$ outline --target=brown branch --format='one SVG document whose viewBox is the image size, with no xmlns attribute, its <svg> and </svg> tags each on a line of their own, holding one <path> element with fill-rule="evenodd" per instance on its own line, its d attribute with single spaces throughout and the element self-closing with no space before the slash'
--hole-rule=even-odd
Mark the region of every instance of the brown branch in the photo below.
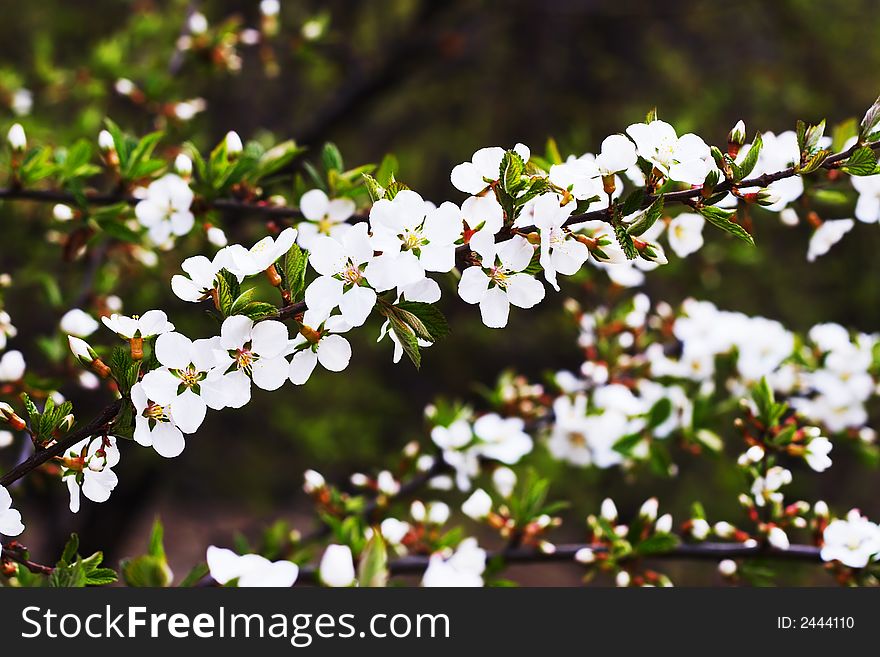
<svg viewBox="0 0 880 657">
<path fill-rule="evenodd" d="M 28 552 L 27 548 L 15 540 L 7 542 L 3 542 L 2 549 L 2 559 L 16 562 L 26 567 L 31 573 L 44 575 L 48 575 L 52 573 L 54 568 L 50 566 L 31 561 L 28 556 Z"/>
<path fill-rule="evenodd" d="M 696 544 L 682 544 L 671 550 L 647 555 L 633 555 L 624 559 L 637 557 L 654 560 L 696 560 L 717 561 L 725 559 L 764 558 L 782 561 L 794 561 L 814 563 L 822 563 L 820 548 L 809 545 L 793 545 L 787 550 L 781 550 L 767 546 L 748 546 L 741 543 L 700 543 Z M 506 565 L 529 565 L 566 562 L 577 563 L 574 559 L 578 551 L 587 548 L 599 555 L 607 553 L 607 546 L 599 544 L 564 544 L 556 546 L 555 552 L 547 553 L 532 547 L 519 547 L 487 553 L 487 561 L 497 558 L 503 559 Z M 388 565 L 391 575 L 421 574 L 428 567 L 430 555 L 409 555 L 390 561 Z M 317 568 L 311 564 L 300 568 L 299 581 L 306 583 L 317 583 Z"/>
<path fill-rule="evenodd" d="M 121 397 L 105 408 L 97 417 L 81 428 L 65 436 L 47 448 L 36 451 L 31 457 L 20 463 L 5 474 L 0 479 L 0 486 L 8 487 L 13 483 L 45 463 L 52 458 L 62 454 L 71 447 L 84 439 L 107 432 L 126 401 Z"/>
<path fill-rule="evenodd" d="M 733 189 L 746 189 L 756 187 L 762 188 L 774 182 L 801 174 L 793 166 L 781 171 L 765 174 L 736 183 L 728 180 L 719 184 L 714 188 L 713 193 L 720 193 L 729 191 Z M 650 194 L 645 197 L 641 210 L 647 207 L 661 195 L 665 204 L 672 202 L 687 202 L 702 196 L 703 186 L 699 185 L 685 190 L 664 193 L 658 195 Z M 880 139 L 864 144 L 857 143 L 845 150 L 827 157 L 819 168 L 828 170 L 835 169 L 861 147 L 867 147 L 875 151 L 880 150 Z M 609 207 L 603 209 L 570 216 L 564 225 L 568 226 L 574 224 L 592 220 L 600 220 L 608 222 L 612 219 Z"/>
</svg>

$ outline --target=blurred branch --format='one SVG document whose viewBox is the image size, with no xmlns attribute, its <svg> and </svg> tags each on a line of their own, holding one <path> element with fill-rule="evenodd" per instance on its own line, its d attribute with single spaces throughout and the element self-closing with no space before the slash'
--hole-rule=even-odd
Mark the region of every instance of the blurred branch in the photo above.
<svg viewBox="0 0 880 657">
<path fill-rule="evenodd" d="M 125 403 L 125 399 L 119 398 L 103 410 L 97 417 L 81 428 L 65 436 L 48 447 L 38 450 L 28 459 L 20 463 L 0 478 L 0 486 L 8 487 L 13 483 L 45 463 L 52 458 L 62 454 L 71 447 L 84 439 L 98 435 L 102 435 L 108 431 Z"/>
<path fill-rule="evenodd" d="M 50 575 L 55 568 L 45 565 L 32 561 L 28 557 L 28 552 L 27 548 L 18 542 L 19 541 L 4 541 L 2 545 L 2 558 L 5 560 L 11 560 L 24 566 L 31 572 L 35 574 Z"/>
<path fill-rule="evenodd" d="M 683 544 L 669 551 L 645 555 L 633 554 L 630 558 L 639 558 L 663 560 L 699 560 L 716 561 L 725 559 L 764 558 L 785 561 L 798 561 L 814 563 L 822 563 L 820 548 L 809 545 L 791 545 L 788 550 L 780 550 L 767 546 L 749 546 L 739 543 L 701 543 L 697 544 Z M 486 556 L 487 561 L 498 558 L 503 559 L 506 565 L 520 564 L 525 565 L 567 562 L 577 564 L 574 557 L 581 549 L 591 549 L 597 556 L 608 552 L 607 546 L 599 544 L 564 544 L 556 546 L 555 552 L 544 552 L 532 547 L 519 547 L 493 552 L 488 552 Z M 420 574 L 427 569 L 430 559 L 428 555 L 411 555 L 388 562 L 391 575 Z M 300 569 L 299 581 L 310 583 L 317 582 L 317 568 L 307 564 Z"/>
</svg>

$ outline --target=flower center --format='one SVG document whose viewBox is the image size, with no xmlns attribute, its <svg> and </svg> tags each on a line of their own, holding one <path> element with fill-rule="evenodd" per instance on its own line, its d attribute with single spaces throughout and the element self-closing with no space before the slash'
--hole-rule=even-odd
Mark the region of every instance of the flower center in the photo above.
<svg viewBox="0 0 880 657">
<path fill-rule="evenodd" d="M 503 289 L 506 287 L 507 281 L 508 276 L 506 272 L 502 267 L 498 266 L 499 267 L 494 267 L 490 270 L 489 275 L 490 279 L 499 287 Z"/>
<path fill-rule="evenodd" d="M 232 355 L 239 369 L 248 370 L 257 358 L 256 354 L 246 348 L 242 348 L 235 351 Z"/>
<path fill-rule="evenodd" d="M 347 283 L 354 285 L 358 283 L 363 277 L 362 273 L 359 268 L 350 262 L 340 274 L 342 280 Z"/>
<path fill-rule="evenodd" d="M 184 370 L 176 370 L 175 373 L 181 381 L 182 385 L 187 388 L 193 388 L 198 386 L 200 382 L 204 377 L 204 373 L 200 372 L 192 365 Z"/>
<path fill-rule="evenodd" d="M 401 237 L 402 244 L 404 250 L 413 250 L 421 246 L 426 242 L 418 230 L 414 231 L 406 231 Z"/>
<path fill-rule="evenodd" d="M 574 447 L 581 448 L 587 446 L 587 440 L 585 435 L 580 432 L 574 431 L 569 433 L 568 439 L 570 444 Z"/>
<path fill-rule="evenodd" d="M 330 235 L 331 230 L 334 225 L 334 221 L 331 221 L 329 217 L 325 216 L 317 222 L 317 227 L 320 234 Z"/>
<path fill-rule="evenodd" d="M 158 422 L 166 422 L 170 421 L 170 417 L 165 408 L 149 400 L 147 407 L 143 410 L 143 416 L 151 420 Z"/>
</svg>

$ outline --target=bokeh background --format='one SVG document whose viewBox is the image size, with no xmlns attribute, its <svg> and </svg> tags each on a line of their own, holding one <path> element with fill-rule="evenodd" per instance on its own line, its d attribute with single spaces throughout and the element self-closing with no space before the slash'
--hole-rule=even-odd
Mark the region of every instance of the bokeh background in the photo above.
<svg viewBox="0 0 880 657">
<path fill-rule="evenodd" d="M 479 147 L 524 142 L 538 152 L 553 135 L 564 154 L 596 150 L 603 137 L 640 120 L 656 104 L 663 119 L 720 144 L 740 117 L 753 130 L 791 130 L 796 119 L 839 121 L 864 112 L 880 91 L 880 16 L 871 0 L 698 2 L 480 0 L 282 1 L 279 33 L 264 46 L 240 47 L 241 71 L 231 72 L 207 55 L 175 52 L 189 12 L 198 9 L 215 26 L 229 19 L 256 27 L 261 22 L 257 2 L 0 0 L 0 114 L 4 126 L 14 119 L 8 107 L 14 91 L 24 86 L 33 92 L 32 114 L 20 118 L 33 142 L 64 144 L 84 136 L 94 140 L 106 115 L 134 134 L 166 126 L 170 144 L 188 139 L 207 149 L 232 128 L 248 139 L 272 134 L 317 149 L 327 139 L 337 143 L 350 166 L 397 154 L 403 180 L 432 200 L 463 200 L 449 183 L 449 170 Z M 171 566 L 181 574 L 203 557 L 206 544 L 230 545 L 235 531 L 254 536 L 274 518 L 288 518 L 305 531 L 311 523 L 300 477 L 313 466 L 331 480 L 344 481 L 349 472 L 392 464 L 406 441 L 425 438 L 422 408 L 438 395 L 480 403 L 480 389 L 508 368 L 537 379 L 547 370 L 578 368 L 582 357 L 557 295 L 530 312 L 514 312 L 507 331 L 485 330 L 475 309 L 458 302 L 450 286 L 442 306 L 455 330 L 448 339 L 425 352 L 420 374 L 405 362 L 392 366 L 389 344 L 376 345 L 377 319 L 353 336 L 355 355 L 344 376 L 317 372 L 307 387 L 257 394 L 246 410 L 213 412 L 180 458 L 165 462 L 151 450 L 127 448 L 117 469 L 121 483 L 107 504 L 86 503 L 76 517 L 67 512 L 66 489 L 53 478 L 36 475 L 27 480 L 27 541 L 34 555 L 56 555 L 70 531 L 79 531 L 85 550 L 104 549 L 110 562 L 142 550 L 152 517 L 163 516 Z M 831 254 L 810 267 L 805 261 L 808 227 L 787 228 L 768 215 L 755 214 L 756 249 L 748 249 L 707 228 L 707 248 L 650 275 L 645 290 L 655 299 L 677 303 L 689 295 L 712 300 L 724 308 L 765 315 L 801 331 L 820 321 L 836 321 L 863 331 L 878 331 L 877 282 L 880 278 L 880 230 L 860 224 Z M 24 350 L 31 372 L 64 379 L 52 357 L 58 320 L 69 307 L 93 303 L 93 293 L 118 292 L 130 313 L 160 306 L 186 333 L 207 334 L 214 326 L 171 295 L 168 283 L 183 257 L 205 250 L 203 237 L 186 240 L 149 270 L 111 253 L 107 271 L 95 285 L 89 256 L 68 260 L 44 234 L 51 223 L 51 206 L 2 203 L 0 270 L 17 274 L 5 302 L 20 333 L 11 346 Z M 623 512 L 632 512 L 652 493 L 681 520 L 693 499 L 704 500 L 711 516 L 737 515 L 735 496 L 743 482 L 724 459 L 683 457 L 677 479 L 582 470 L 546 462 L 554 481 L 553 496 L 574 504 L 563 537 L 581 539 L 581 518 L 611 494 Z M 790 494 L 878 512 L 876 471 L 841 449 L 829 473 L 796 477 Z M 201 96 L 208 108 L 189 122 L 164 121 L 165 104 Z M 264 233 L 264 224 L 217 217 L 232 240 L 249 242 Z M 667 567 L 676 582 L 711 583 L 717 579 L 712 565 Z M 106 401 L 74 387 L 62 386 L 83 419 Z M 576 571 L 556 568 L 526 575 L 530 582 L 577 583 Z M 140 103 L 113 90 L 118 77 L 132 79 L 148 99 Z M 852 216 L 852 198 L 815 209 L 825 218 Z M 320 39 L 306 39 L 302 28 L 312 20 L 322 27 Z M 18 456 L 16 445 L 0 455 L 7 466 Z M 563 291 L 586 300 L 577 286 Z"/>
</svg>

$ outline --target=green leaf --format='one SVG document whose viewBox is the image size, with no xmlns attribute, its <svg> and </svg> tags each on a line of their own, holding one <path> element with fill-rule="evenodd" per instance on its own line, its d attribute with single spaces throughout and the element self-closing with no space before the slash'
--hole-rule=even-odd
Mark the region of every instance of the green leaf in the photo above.
<svg viewBox="0 0 880 657">
<path fill-rule="evenodd" d="M 732 211 L 729 212 L 713 206 L 705 206 L 698 208 L 699 212 L 708 222 L 717 227 L 751 245 L 754 246 L 754 240 L 750 234 L 741 226 L 731 221 L 731 217 L 736 213 Z"/>
<path fill-rule="evenodd" d="M 413 330 L 398 317 L 393 314 L 388 314 L 388 318 L 391 327 L 401 344 L 405 354 L 406 354 L 418 370 L 420 367 L 421 357 L 417 337 Z"/>
<path fill-rule="evenodd" d="M 680 540 L 675 534 L 659 533 L 650 536 L 636 545 L 635 550 L 637 553 L 645 555 L 652 554 L 658 554 L 668 552 L 676 548 L 680 544 Z"/>
<path fill-rule="evenodd" d="M 516 195 L 522 185 L 522 178 L 525 168 L 525 163 L 520 155 L 512 150 L 507 150 L 502 159 L 499 170 L 499 179 L 502 183 L 503 189 L 512 196 Z"/>
<path fill-rule="evenodd" d="M 746 154 L 742 163 L 738 165 L 734 162 L 732 166 L 736 181 L 739 182 L 746 178 L 754 169 L 757 163 L 759 155 L 763 145 L 762 138 L 760 133 L 756 133 L 756 135 L 749 150 Z"/>
<path fill-rule="evenodd" d="M 372 201 L 375 202 L 385 197 L 386 190 L 374 177 L 365 173 L 362 175 L 367 189 Z"/>
<path fill-rule="evenodd" d="M 170 585 L 172 578 L 172 574 L 164 559 L 147 555 L 143 555 L 132 559 L 122 560 L 121 569 L 123 580 L 129 587 L 166 587 Z"/>
<path fill-rule="evenodd" d="M 449 325 L 443 313 L 435 306 L 431 304 L 422 302 L 410 302 L 404 301 L 399 303 L 396 307 L 416 317 L 426 329 L 430 337 L 424 338 L 433 341 L 446 337 L 450 331 Z"/>
<path fill-rule="evenodd" d="M 207 564 L 203 563 L 195 566 L 183 579 L 178 586 L 182 588 L 187 588 L 195 586 L 210 573 Z"/>
<path fill-rule="evenodd" d="M 830 151 L 823 149 L 816 152 L 809 156 L 804 163 L 796 168 L 797 172 L 803 174 L 810 173 L 818 169 L 824 162 L 826 158 L 830 155 Z"/>
<path fill-rule="evenodd" d="M 662 215 L 664 207 L 664 197 L 661 195 L 656 198 L 643 214 L 638 217 L 634 222 L 629 225 L 626 231 L 629 235 L 639 236 L 646 232 Z"/>
<path fill-rule="evenodd" d="M 325 171 L 344 171 L 344 164 L 342 156 L 337 146 L 331 142 L 326 142 L 322 150 L 322 161 Z"/>
<path fill-rule="evenodd" d="M 870 147 L 865 146 L 858 149 L 854 152 L 840 168 L 851 175 L 858 176 L 866 176 L 875 174 L 877 171 L 877 157 L 874 152 Z"/>
<path fill-rule="evenodd" d="M 270 303 L 257 301 L 254 301 L 243 307 L 239 314 L 246 316 L 255 321 L 279 316 L 278 315 L 278 310 L 276 306 Z"/>
<path fill-rule="evenodd" d="M 50 587 L 66 588 L 82 588 L 86 586 L 86 574 L 80 562 L 72 563 L 74 564 L 58 566 L 54 568 L 48 579 L 48 583 Z"/>
<path fill-rule="evenodd" d="M 284 281 L 285 288 L 290 294 L 293 301 L 297 300 L 302 293 L 304 292 L 308 258 L 308 252 L 301 249 L 298 244 L 293 244 L 285 256 L 282 269 L 283 269 Z"/>
<path fill-rule="evenodd" d="M 37 407 L 26 392 L 22 392 L 20 396 L 25 408 L 30 421 L 31 429 L 35 431 L 38 429 L 40 420 L 40 413 Z"/>
<path fill-rule="evenodd" d="M 835 125 L 832 131 L 832 141 L 831 150 L 835 152 L 841 152 L 845 145 L 850 139 L 859 135 L 859 124 L 857 120 L 852 117 Z"/>
<path fill-rule="evenodd" d="M 407 185 L 401 182 L 397 181 L 392 181 L 385 189 L 385 193 L 384 198 L 392 201 L 394 197 L 401 191 L 409 189 Z"/>
<path fill-rule="evenodd" d="M 621 213 L 624 217 L 628 216 L 642 208 L 647 195 L 645 188 L 637 188 L 629 194 L 621 205 Z"/>
<path fill-rule="evenodd" d="M 867 140 L 876 137 L 878 123 L 880 123 L 880 97 L 878 97 L 867 111 L 860 124 L 859 137 L 863 140 Z"/>
<path fill-rule="evenodd" d="M 68 565 L 74 562 L 79 548 L 79 539 L 77 533 L 72 533 L 69 538 L 66 544 L 61 557 L 57 565 Z"/>
<path fill-rule="evenodd" d="M 377 526 L 371 538 L 367 543 L 361 555 L 358 571 L 358 582 L 361 587 L 386 587 L 389 573 L 387 565 L 388 558 L 386 544 Z"/>
<path fill-rule="evenodd" d="M 164 528 L 161 520 L 157 517 L 154 521 L 151 532 L 148 550 L 148 555 L 159 558 L 165 559 L 165 553 L 163 541 L 164 533 Z"/>
<path fill-rule="evenodd" d="M 624 253 L 628 259 L 633 259 L 638 256 L 638 252 L 630 235 L 627 231 L 627 227 L 623 223 L 616 222 L 613 227 L 616 238 Z"/>
<path fill-rule="evenodd" d="M 648 421 L 648 428 L 653 429 L 657 427 L 667 420 L 671 414 L 672 410 L 672 404 L 669 398 L 663 397 L 653 404 L 648 413 L 647 419 Z"/>
<path fill-rule="evenodd" d="M 215 281 L 220 309 L 221 313 L 225 316 L 229 316 L 231 312 L 234 300 L 240 296 L 240 290 L 237 278 L 226 269 L 222 269 L 218 274 Z"/>
<path fill-rule="evenodd" d="M 385 155 L 375 173 L 375 181 L 381 186 L 386 186 L 394 181 L 399 169 L 399 164 L 395 155 L 389 153 Z"/>
</svg>

